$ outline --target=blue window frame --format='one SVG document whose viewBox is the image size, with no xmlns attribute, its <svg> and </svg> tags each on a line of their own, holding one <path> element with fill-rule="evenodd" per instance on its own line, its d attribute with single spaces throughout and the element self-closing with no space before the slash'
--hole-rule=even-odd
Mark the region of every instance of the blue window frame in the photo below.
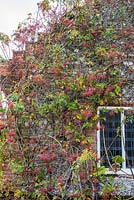
<svg viewBox="0 0 134 200">
<path fill-rule="evenodd" d="M 98 112 L 100 119 L 99 124 L 98 124 L 100 128 L 97 133 L 97 145 L 98 155 L 101 159 L 102 160 L 102 164 L 105 165 L 108 169 L 111 166 L 113 157 L 118 155 L 122 156 L 123 160 L 124 160 L 121 164 L 121 168 L 124 170 L 132 168 L 134 168 L 134 112 L 133 108 L 127 107 L 99 107 Z"/>
<path fill-rule="evenodd" d="M 134 115 L 129 115 L 128 116 L 127 111 L 125 111 L 124 114 L 126 118 L 126 122 L 124 127 L 125 131 L 125 143 L 126 159 L 126 167 L 130 167 L 130 166 L 134 168 Z"/>
</svg>

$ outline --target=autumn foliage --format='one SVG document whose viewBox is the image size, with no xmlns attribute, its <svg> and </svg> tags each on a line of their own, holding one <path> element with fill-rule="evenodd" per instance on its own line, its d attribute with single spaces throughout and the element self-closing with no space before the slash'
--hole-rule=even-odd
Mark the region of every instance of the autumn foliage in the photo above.
<svg viewBox="0 0 134 200">
<path fill-rule="evenodd" d="M 27 22 L 21 24 L 14 35 L 13 40 L 19 47 L 18 52 L 14 52 L 13 58 L 9 60 L 9 66 L 10 74 L 7 79 L 3 82 L 3 87 L 6 92 L 8 101 L 8 110 L 1 109 L 1 112 L 6 112 L 7 118 L 0 122 L 1 137 L 0 140 L 0 190 L 7 191 L 5 195 L 10 197 L 10 191 L 14 192 L 14 197 L 11 199 L 75 199 L 96 199 L 100 194 L 99 184 L 102 180 L 104 187 L 101 194 L 104 199 L 110 199 L 109 194 L 113 192 L 116 200 L 118 196 L 114 191 L 114 187 L 111 183 L 107 183 L 104 175 L 105 171 L 105 166 L 97 167 L 97 162 L 101 160 L 96 153 L 96 131 L 104 127 L 97 127 L 98 118 L 97 111 L 98 106 L 112 105 L 119 106 L 127 103 L 122 95 L 122 89 L 130 85 L 128 80 L 130 76 L 134 71 L 133 66 L 125 67 L 124 62 L 134 62 L 133 57 L 133 36 L 134 30 L 132 24 L 132 6 L 133 2 L 120 0 L 116 1 L 101 0 L 91 1 L 86 0 L 81 3 L 77 0 L 71 5 L 61 4 L 59 8 L 56 4 L 52 5 L 47 1 L 38 4 L 38 17 L 34 20 L 30 15 Z"/>
</svg>

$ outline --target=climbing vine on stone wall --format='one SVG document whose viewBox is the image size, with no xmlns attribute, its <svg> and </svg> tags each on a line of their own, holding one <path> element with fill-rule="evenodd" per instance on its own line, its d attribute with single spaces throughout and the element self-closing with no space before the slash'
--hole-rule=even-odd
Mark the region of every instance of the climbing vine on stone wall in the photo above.
<svg viewBox="0 0 134 200">
<path fill-rule="evenodd" d="M 96 130 L 103 128 L 96 125 L 100 118 L 97 114 L 97 110 L 98 106 L 119 106 L 123 104 L 122 88 L 130 84 L 128 80 L 130 73 L 133 74 L 134 70 L 132 66 L 126 67 L 124 61 L 128 62 L 133 62 L 133 43 L 132 8 L 133 2 L 121 1 L 98 1 L 87 1 L 72 5 L 67 9 L 64 3 L 60 9 L 51 5 L 48 1 L 44 1 L 38 4 L 39 11 L 39 18 L 34 20 L 30 18 L 27 23 L 21 25 L 16 32 L 13 38 L 15 43 L 21 45 L 22 50 L 14 53 L 13 57 L 9 62 L 10 75 L 7 80 L 3 82 L 7 96 L 8 104 L 8 110 L 0 112 L 6 112 L 7 119 L 0 122 L 1 135 L 0 156 L 1 164 L 0 169 L 1 183 L 1 190 L 7 191 L 5 195 L 9 195 L 10 191 L 14 192 L 14 199 L 95 199 L 99 193 L 99 189 L 98 185 L 100 181 L 105 182 L 107 181 L 103 175 L 106 171 L 105 166 L 97 167 L 97 162 L 101 160 L 96 153 Z M 108 198 L 109 193 L 114 192 L 114 187 L 111 181 L 104 184 L 103 194 L 103 198 Z M 114 193 L 115 198 L 119 196 Z M 8 83 L 12 81 L 12 86 Z M 123 105 L 127 105 L 126 101 Z"/>
</svg>

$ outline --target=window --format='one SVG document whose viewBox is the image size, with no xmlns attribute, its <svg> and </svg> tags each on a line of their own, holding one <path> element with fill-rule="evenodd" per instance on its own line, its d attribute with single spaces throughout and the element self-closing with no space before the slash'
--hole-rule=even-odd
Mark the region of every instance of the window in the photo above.
<svg viewBox="0 0 134 200">
<path fill-rule="evenodd" d="M 0 90 L 0 120 L 3 119 L 3 120 L 6 119 L 7 115 L 6 117 L 6 110 L 7 112 L 8 106 L 8 105 L 6 97 L 3 91 Z M 3 112 L 3 108 L 5 111 L 5 112 Z"/>
<path fill-rule="evenodd" d="M 100 120 L 98 126 L 100 127 L 98 131 L 97 132 L 97 143 L 98 157 L 100 157 L 104 165 L 108 168 L 111 166 L 112 162 L 112 158 L 118 155 L 122 157 L 123 159 L 121 165 L 122 170 L 125 171 L 130 171 L 129 169 L 134 167 L 134 109 L 133 109 L 129 107 L 99 107 L 98 109 L 98 113 L 100 117 Z"/>
</svg>

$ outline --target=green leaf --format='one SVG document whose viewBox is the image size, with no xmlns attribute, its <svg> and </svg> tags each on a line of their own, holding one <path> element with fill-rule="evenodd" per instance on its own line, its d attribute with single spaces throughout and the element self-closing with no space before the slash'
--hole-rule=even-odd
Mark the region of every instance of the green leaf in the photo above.
<svg viewBox="0 0 134 200">
<path fill-rule="evenodd" d="M 95 88 L 98 89 L 104 89 L 104 88 L 106 84 L 104 83 L 100 83 L 96 84 Z"/>
<path fill-rule="evenodd" d="M 19 100 L 19 96 L 16 94 L 11 94 L 7 96 L 7 99 L 12 101 L 16 101 Z"/>
<path fill-rule="evenodd" d="M 6 108 L 0 107 L 0 113 L 5 113 L 7 109 Z"/>
<path fill-rule="evenodd" d="M 70 104 L 69 102 L 68 109 L 71 110 L 77 110 L 78 106 L 77 108 L 77 103 L 75 102 L 71 102 Z"/>
<path fill-rule="evenodd" d="M 95 94 L 90 97 L 90 101 L 93 103 L 99 103 L 101 99 L 100 100 L 100 95 L 99 94 Z"/>
<path fill-rule="evenodd" d="M 21 102 L 17 103 L 16 103 L 13 108 L 15 110 L 13 111 L 19 112 L 17 111 L 22 111 L 20 112 L 24 111 L 24 107 L 25 108 L 23 103 Z"/>
<path fill-rule="evenodd" d="M 113 68 L 115 69 L 111 70 L 110 74 L 111 72 L 111 75 L 120 75 L 120 69 L 118 68 Z"/>
<path fill-rule="evenodd" d="M 19 173 L 23 171 L 23 169 L 24 169 L 22 165 L 12 162 L 9 164 L 10 171 L 11 170 L 14 174 L 15 172 L 19 172 Z"/>
<path fill-rule="evenodd" d="M 107 171 L 107 169 L 103 166 L 99 167 L 97 167 L 94 171 L 93 175 L 98 176 L 104 175 Z"/>
<path fill-rule="evenodd" d="M 102 193 L 103 195 L 108 193 L 109 191 L 111 193 L 112 192 L 116 189 L 115 188 L 113 185 L 109 184 L 105 184 L 104 186 L 103 184 Z"/>
<path fill-rule="evenodd" d="M 113 92 L 109 92 L 109 96 L 111 97 L 115 97 L 115 94 Z"/>
<path fill-rule="evenodd" d="M 120 87 L 117 85 L 115 85 L 115 92 L 118 96 L 120 93 Z"/>
<path fill-rule="evenodd" d="M 83 128 L 88 128 L 92 126 L 93 124 L 89 122 L 85 122 L 83 125 Z"/>
<path fill-rule="evenodd" d="M 90 34 L 86 34 L 84 38 L 86 41 L 90 41 L 92 39 L 92 35 Z"/>
<path fill-rule="evenodd" d="M 124 162 L 124 160 L 122 156 L 118 155 L 117 155 L 112 158 L 112 162 L 122 164 L 120 163 Z"/>
</svg>

